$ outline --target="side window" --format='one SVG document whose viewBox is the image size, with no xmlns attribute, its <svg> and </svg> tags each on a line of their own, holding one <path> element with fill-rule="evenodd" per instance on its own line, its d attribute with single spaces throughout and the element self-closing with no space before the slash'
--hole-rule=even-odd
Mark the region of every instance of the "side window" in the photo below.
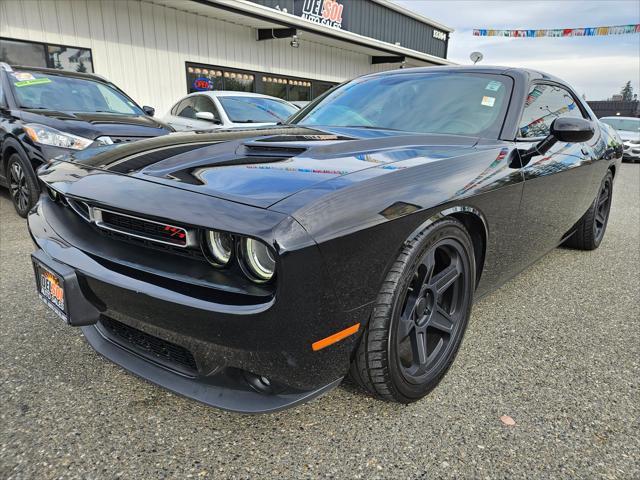
<svg viewBox="0 0 640 480">
<path fill-rule="evenodd" d="M 555 85 L 536 84 L 532 86 L 528 94 L 525 104 L 525 108 L 519 126 L 519 134 L 520 138 L 528 138 L 545 137 L 549 134 L 551 125 L 554 120 L 559 117 L 565 117 L 584 118 L 580 109 L 570 92 L 565 89 Z"/>
<path fill-rule="evenodd" d="M 193 105 L 194 103 L 194 97 L 188 97 L 179 103 L 176 113 L 177 116 L 188 118 L 195 118 L 195 110 Z"/>
<path fill-rule="evenodd" d="M 215 118 L 219 118 L 219 116 L 216 108 L 212 101 L 208 98 L 202 95 L 200 95 L 195 97 L 194 109 L 196 113 L 203 112 L 209 112 L 213 114 Z"/>
</svg>

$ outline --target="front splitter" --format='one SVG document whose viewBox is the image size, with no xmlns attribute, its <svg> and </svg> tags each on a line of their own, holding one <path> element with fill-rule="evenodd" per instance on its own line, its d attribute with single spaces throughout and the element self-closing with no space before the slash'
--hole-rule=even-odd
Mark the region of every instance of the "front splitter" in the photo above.
<svg viewBox="0 0 640 480">
<path fill-rule="evenodd" d="M 132 373 L 160 386 L 184 396 L 214 407 L 233 412 L 248 414 L 270 413 L 293 407 L 311 400 L 336 388 L 342 381 L 342 377 L 326 385 L 314 390 L 277 393 L 273 394 L 259 393 L 250 386 L 221 374 L 202 379 L 183 376 L 153 363 L 143 357 L 104 337 L 94 325 L 81 328 L 87 341 L 98 353 Z"/>
</svg>

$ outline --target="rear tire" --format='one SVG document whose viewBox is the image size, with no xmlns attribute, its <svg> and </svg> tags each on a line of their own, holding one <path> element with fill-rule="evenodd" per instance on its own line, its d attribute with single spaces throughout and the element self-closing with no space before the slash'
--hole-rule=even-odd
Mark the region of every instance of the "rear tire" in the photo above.
<svg viewBox="0 0 640 480">
<path fill-rule="evenodd" d="M 364 332 L 350 369 L 350 376 L 357 384 L 378 398 L 407 404 L 419 400 L 436 387 L 452 363 L 459 348 L 470 316 L 475 280 L 475 266 L 472 240 L 462 224 L 452 217 L 435 222 L 407 243 L 391 268 L 377 297 L 368 326 Z"/>
<path fill-rule="evenodd" d="M 598 194 L 589 209 L 577 224 L 575 233 L 563 244 L 568 247 L 583 250 L 594 250 L 598 248 L 604 236 L 607 227 L 613 192 L 613 176 L 610 170 L 608 171 L 601 184 Z"/>
<path fill-rule="evenodd" d="M 10 195 L 15 209 L 19 216 L 25 218 L 30 210 L 36 204 L 39 194 L 39 190 L 37 181 L 31 165 L 27 162 L 23 160 L 19 154 L 15 153 L 9 157 L 7 164 L 7 177 L 9 184 Z"/>
</svg>

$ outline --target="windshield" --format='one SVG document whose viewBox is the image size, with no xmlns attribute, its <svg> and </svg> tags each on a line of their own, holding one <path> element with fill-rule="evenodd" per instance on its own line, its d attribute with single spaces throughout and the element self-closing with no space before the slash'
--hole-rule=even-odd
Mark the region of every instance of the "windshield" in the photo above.
<svg viewBox="0 0 640 480">
<path fill-rule="evenodd" d="M 37 72 L 16 71 L 11 74 L 10 80 L 19 105 L 24 108 L 43 109 L 70 112 L 101 112 L 126 115 L 144 115 L 141 109 L 119 91 L 103 83 L 87 79 L 62 76 L 49 73 Z"/>
<path fill-rule="evenodd" d="M 460 73 L 422 73 L 402 73 L 357 79 L 333 90 L 316 105 L 304 110 L 291 121 L 306 126 L 342 126 L 375 128 L 423 133 L 455 134 L 492 137 L 497 138 L 503 122 L 513 81 L 507 76 Z"/>
<path fill-rule="evenodd" d="M 277 123 L 285 120 L 299 109 L 294 106 L 284 102 L 268 98 L 244 96 L 220 96 L 218 99 L 230 120 L 232 123 Z"/>
<path fill-rule="evenodd" d="M 629 119 L 607 118 L 602 118 L 601 121 L 609 125 L 615 129 L 625 131 L 636 132 L 640 131 L 640 119 Z"/>
</svg>

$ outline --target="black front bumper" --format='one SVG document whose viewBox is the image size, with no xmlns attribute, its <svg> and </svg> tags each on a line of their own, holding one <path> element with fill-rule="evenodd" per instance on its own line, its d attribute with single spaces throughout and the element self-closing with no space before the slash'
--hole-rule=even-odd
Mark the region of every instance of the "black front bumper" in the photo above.
<svg viewBox="0 0 640 480">
<path fill-rule="evenodd" d="M 150 381 L 188 397 L 222 409 L 246 413 L 272 412 L 304 402 L 336 387 L 346 373 L 357 337 L 353 336 L 321 351 L 312 351 L 311 343 L 361 320 L 364 311 L 339 312 L 327 298 L 307 282 L 293 277 L 308 272 L 304 267 L 313 266 L 316 260 L 307 256 L 304 266 L 283 269 L 292 277 L 279 279 L 283 284 L 299 286 L 299 291 L 280 292 L 270 301 L 256 305 L 225 305 L 205 300 L 154 282 L 154 276 L 144 277 L 128 276 L 126 270 L 111 269 L 133 248 L 125 243 L 102 237 L 73 213 L 55 204 L 44 196 L 29 217 L 29 229 L 38 249 L 34 255 L 38 261 L 64 276 L 71 324 L 91 324 L 82 327 L 84 335 L 95 350 L 126 369 Z M 98 255 L 107 251 L 111 254 L 108 263 Z M 293 254 L 289 260 L 296 262 Z"/>
</svg>

